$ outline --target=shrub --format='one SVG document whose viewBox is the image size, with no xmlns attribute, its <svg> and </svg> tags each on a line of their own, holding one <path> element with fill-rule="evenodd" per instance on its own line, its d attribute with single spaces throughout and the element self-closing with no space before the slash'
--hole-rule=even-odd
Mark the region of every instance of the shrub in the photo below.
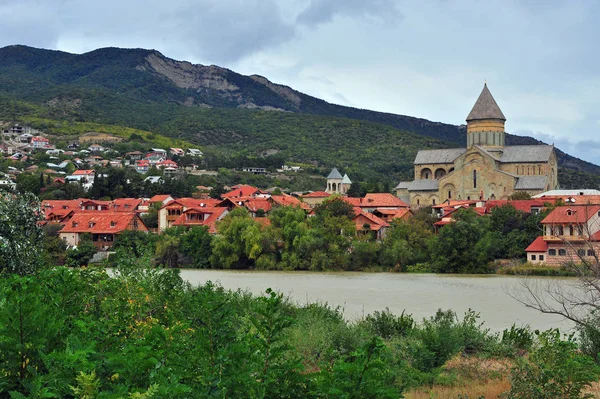
<svg viewBox="0 0 600 399">
<path fill-rule="evenodd" d="M 370 331 L 384 339 L 388 339 L 397 336 L 404 336 L 416 326 L 412 315 L 407 314 L 403 311 L 400 316 L 396 316 L 389 311 L 387 307 L 383 312 L 376 311 L 372 314 L 367 315 L 364 321 Z"/>
<path fill-rule="evenodd" d="M 593 396 L 584 394 L 584 390 L 600 376 L 600 367 L 595 364 L 592 358 L 579 352 L 572 334 L 562 341 L 559 331 L 555 329 L 538 334 L 538 346 L 531 354 L 528 359 L 522 358 L 511 371 L 511 388 L 507 395 L 507 399 L 533 399 L 558 398 L 573 399 Z"/>
</svg>

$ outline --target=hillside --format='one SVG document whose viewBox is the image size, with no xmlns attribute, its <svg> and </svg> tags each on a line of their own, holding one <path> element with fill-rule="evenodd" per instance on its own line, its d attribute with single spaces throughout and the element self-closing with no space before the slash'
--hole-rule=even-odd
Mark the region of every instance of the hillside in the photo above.
<svg viewBox="0 0 600 399">
<path fill-rule="evenodd" d="M 409 177 L 412 158 L 418 148 L 434 148 L 464 145 L 465 134 L 459 127 L 412 117 L 359 109 L 331 104 L 255 75 L 245 76 L 217 66 L 205 66 L 172 60 L 153 50 L 106 48 L 79 55 L 20 46 L 10 46 L 0 49 L 0 95 L 4 99 L 3 120 L 32 116 L 59 121 L 95 122 L 141 129 L 172 137 L 185 139 L 205 147 L 211 147 L 217 154 L 229 156 L 260 156 L 263 152 L 278 153 L 290 160 L 309 162 L 328 167 L 336 165 L 362 171 L 365 163 L 378 173 L 393 179 Z M 600 167 L 558 151 L 563 186 L 572 186 L 571 175 L 600 187 Z M 538 142 L 531 138 L 508 135 L 507 144 L 532 144 Z"/>
</svg>

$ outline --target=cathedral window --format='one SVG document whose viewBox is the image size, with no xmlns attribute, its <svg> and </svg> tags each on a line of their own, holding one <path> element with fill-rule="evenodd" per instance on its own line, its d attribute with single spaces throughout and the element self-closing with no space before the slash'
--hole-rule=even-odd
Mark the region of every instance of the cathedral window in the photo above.
<svg viewBox="0 0 600 399">
<path fill-rule="evenodd" d="M 448 192 L 448 199 L 451 199 L 452 197 L 450 189 Z"/>
<path fill-rule="evenodd" d="M 477 188 L 477 171 L 475 170 L 473 170 L 473 188 Z"/>
</svg>

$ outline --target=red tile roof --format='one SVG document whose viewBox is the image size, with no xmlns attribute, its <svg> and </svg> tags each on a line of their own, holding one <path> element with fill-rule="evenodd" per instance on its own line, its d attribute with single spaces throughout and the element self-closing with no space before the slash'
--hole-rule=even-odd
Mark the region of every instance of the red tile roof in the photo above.
<svg viewBox="0 0 600 399">
<path fill-rule="evenodd" d="M 367 193 L 361 202 L 361 207 L 402 207 L 409 208 L 410 206 L 406 203 L 397 197 L 390 193 Z"/>
<path fill-rule="evenodd" d="M 74 214 L 70 221 L 64 226 L 60 233 L 94 233 L 98 234 L 111 233 L 119 233 L 125 230 L 131 229 L 130 225 L 137 221 L 138 226 L 137 230 L 144 231 L 148 229 L 138 215 L 132 212 L 118 212 L 102 211 L 90 212 L 82 211 Z"/>
<path fill-rule="evenodd" d="M 466 207 L 464 206 L 474 205 L 482 201 L 480 200 L 450 200 L 448 201 L 444 201 L 443 203 L 435 205 L 431 205 L 432 209 L 437 209 L 449 207 L 449 208 Z"/>
<path fill-rule="evenodd" d="M 227 208 L 219 207 L 204 207 L 200 208 L 190 208 L 185 211 L 174 221 L 173 226 L 208 226 L 210 233 L 216 233 L 216 222 L 222 218 L 227 211 Z M 203 217 L 196 220 L 189 220 L 187 216 L 192 214 L 203 215 Z M 204 215 L 207 215 L 205 220 Z"/>
<path fill-rule="evenodd" d="M 51 214 L 58 216 L 66 216 L 70 212 L 74 210 L 79 210 L 82 199 L 78 199 L 74 200 L 45 200 L 41 202 L 41 207 L 47 218 Z"/>
<path fill-rule="evenodd" d="M 542 222 L 542 224 L 576 223 L 586 223 L 591 217 L 600 212 L 600 205 L 575 205 L 573 206 L 560 206 L 554 209 Z"/>
<path fill-rule="evenodd" d="M 333 194 L 322 191 L 317 191 L 304 195 L 301 196 L 304 198 L 319 198 L 328 197 L 332 195 Z"/>
<path fill-rule="evenodd" d="M 252 212 L 255 212 L 261 209 L 266 212 L 270 211 L 272 207 L 271 202 L 266 199 L 248 199 L 250 200 L 246 200 L 244 204 L 247 209 Z"/>
<path fill-rule="evenodd" d="M 149 202 L 151 203 L 158 202 L 162 202 L 171 197 L 169 194 L 164 194 L 160 195 L 156 195 L 151 198 L 150 198 Z"/>
<path fill-rule="evenodd" d="M 88 175 L 93 174 L 96 172 L 93 170 L 77 170 L 71 175 Z"/>
<path fill-rule="evenodd" d="M 496 207 L 500 207 L 508 204 L 512 206 L 516 209 L 525 213 L 531 213 L 531 208 L 543 208 L 545 204 L 554 202 L 553 199 L 532 199 L 528 200 L 493 200 L 487 201 L 485 205 L 486 209 L 490 210 Z"/>
<path fill-rule="evenodd" d="M 360 229 L 366 223 L 361 223 L 361 219 L 365 219 L 367 220 L 371 230 L 377 231 L 384 227 L 389 227 L 388 223 L 369 212 L 361 212 L 357 214 L 351 219 L 355 222 L 357 229 Z"/>
<path fill-rule="evenodd" d="M 223 201 L 216 199 L 199 199 L 187 197 L 183 197 L 170 201 L 163 205 L 163 209 L 165 207 L 173 208 L 174 207 L 194 208 L 215 207 L 219 205 Z"/>
<path fill-rule="evenodd" d="M 271 195 L 270 200 L 274 203 L 280 206 L 301 206 L 303 203 L 296 197 L 290 195 L 284 194 L 282 195 Z"/>
<path fill-rule="evenodd" d="M 112 201 L 111 209 L 118 212 L 124 212 L 122 211 L 128 212 L 135 211 L 140 204 L 142 203 L 142 199 L 136 198 L 119 198 Z"/>
<path fill-rule="evenodd" d="M 229 198 L 250 197 L 263 192 L 255 187 L 247 185 L 241 185 L 227 193 L 223 194 L 221 198 Z"/>
<path fill-rule="evenodd" d="M 548 248 L 548 244 L 544 240 L 542 236 L 538 236 L 525 250 L 525 252 L 546 252 Z"/>
<path fill-rule="evenodd" d="M 361 198 L 353 197 L 342 197 L 343 200 L 354 207 L 359 207 L 361 203 Z"/>
</svg>

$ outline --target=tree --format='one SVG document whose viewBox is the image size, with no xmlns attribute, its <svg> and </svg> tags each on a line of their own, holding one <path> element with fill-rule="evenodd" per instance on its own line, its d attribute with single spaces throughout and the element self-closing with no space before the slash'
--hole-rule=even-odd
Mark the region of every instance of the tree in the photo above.
<svg viewBox="0 0 600 399">
<path fill-rule="evenodd" d="M 41 265 L 43 261 L 43 249 L 42 245 L 43 233 L 38 223 L 42 218 L 42 213 L 38 199 L 33 194 L 26 192 L 22 194 L 13 194 L 0 191 L 0 271 L 25 275 L 34 273 Z"/>
<path fill-rule="evenodd" d="M 41 188 L 40 182 L 40 178 L 34 174 L 28 173 L 22 173 L 17 175 L 16 179 L 17 189 L 20 193 L 24 193 L 29 192 L 34 194 L 39 195 Z"/>
<path fill-rule="evenodd" d="M 209 232 L 207 226 L 194 226 L 188 230 L 185 234 L 182 235 L 180 242 L 180 248 L 183 254 L 191 258 L 194 267 L 199 268 L 206 268 L 210 267 L 210 257 L 212 253 L 211 245 L 212 241 L 212 237 Z"/>
<path fill-rule="evenodd" d="M 67 249 L 65 263 L 67 266 L 76 267 L 86 266 L 91 259 L 97 251 L 96 247 L 95 247 L 89 234 L 85 234 L 80 237 L 79 243 L 76 247 Z"/>
<path fill-rule="evenodd" d="M 511 200 L 527 200 L 531 199 L 531 195 L 529 193 L 522 191 L 516 191 L 508 198 Z"/>
<path fill-rule="evenodd" d="M 472 209 L 462 209 L 454 213 L 455 222 L 444 226 L 431 244 L 431 253 L 433 266 L 441 273 L 476 273 L 489 272 L 488 264 L 493 258 L 491 237 L 486 233 L 488 229 L 486 225 L 489 221 L 489 218 L 478 217 Z"/>
<path fill-rule="evenodd" d="M 353 182 L 350 186 L 348 190 L 347 195 L 350 197 L 361 197 L 361 190 L 360 183 L 356 182 Z"/>
</svg>

